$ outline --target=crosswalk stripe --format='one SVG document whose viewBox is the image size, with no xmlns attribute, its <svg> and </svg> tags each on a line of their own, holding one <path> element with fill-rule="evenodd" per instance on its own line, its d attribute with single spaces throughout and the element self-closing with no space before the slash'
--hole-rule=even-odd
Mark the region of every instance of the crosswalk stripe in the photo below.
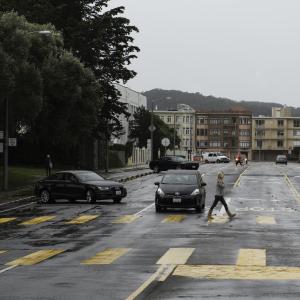
<svg viewBox="0 0 300 300">
<path fill-rule="evenodd" d="M 8 251 L 4 250 L 0 250 L 0 254 L 6 253 Z"/>
<path fill-rule="evenodd" d="M 272 225 L 276 224 L 276 221 L 274 217 L 270 216 L 257 216 L 256 219 L 256 223 L 261 224 Z"/>
<path fill-rule="evenodd" d="M 170 248 L 157 262 L 156 264 L 167 265 L 174 265 L 185 264 L 186 262 L 192 254 L 194 252 L 195 248 Z"/>
<path fill-rule="evenodd" d="M 163 223 L 172 223 L 179 222 L 183 221 L 186 217 L 185 215 L 169 215 L 169 216 L 165 218 L 162 222 Z"/>
<path fill-rule="evenodd" d="M 93 220 L 99 217 L 99 215 L 83 215 L 66 222 L 66 224 L 82 224 Z"/>
<path fill-rule="evenodd" d="M 236 264 L 238 266 L 266 266 L 266 250 L 264 249 L 240 249 L 239 252 L 238 258 Z"/>
<path fill-rule="evenodd" d="M 105 250 L 96 254 L 96 255 L 88 259 L 84 260 L 81 264 L 90 265 L 105 265 L 113 263 L 116 260 L 126 253 L 132 249 L 129 248 L 109 248 Z"/>
<path fill-rule="evenodd" d="M 0 220 L 0 224 L 1 224 L 5 223 L 10 222 L 16 219 L 15 217 L 1 217 Z"/>
<path fill-rule="evenodd" d="M 228 217 L 224 216 L 215 216 L 214 214 L 213 218 L 208 220 L 208 223 L 211 224 L 211 223 L 218 224 L 223 224 L 228 222 L 231 220 Z"/>
<path fill-rule="evenodd" d="M 61 249 L 52 249 L 50 250 L 41 250 L 28 255 L 15 260 L 7 263 L 5 264 L 11 266 L 20 265 L 33 265 L 41 262 L 47 259 L 57 255 L 65 251 Z"/>
<path fill-rule="evenodd" d="M 136 215 L 125 215 L 123 216 L 122 216 L 114 221 L 113 222 L 113 223 L 118 224 L 126 224 L 131 223 L 138 219 L 140 217 Z"/>
<path fill-rule="evenodd" d="M 18 225 L 34 225 L 39 224 L 45 222 L 46 222 L 55 218 L 55 216 L 44 216 L 40 217 L 37 217 L 23 222 Z"/>
</svg>

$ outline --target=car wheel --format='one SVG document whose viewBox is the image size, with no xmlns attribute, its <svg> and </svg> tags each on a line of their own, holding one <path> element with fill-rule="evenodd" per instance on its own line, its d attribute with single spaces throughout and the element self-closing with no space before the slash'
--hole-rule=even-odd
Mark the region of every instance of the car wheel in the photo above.
<svg viewBox="0 0 300 300">
<path fill-rule="evenodd" d="M 160 213 L 162 210 L 160 205 L 156 204 L 155 205 L 155 209 L 157 213 Z"/>
<path fill-rule="evenodd" d="M 95 198 L 94 193 L 93 191 L 89 189 L 89 190 L 86 191 L 85 200 L 86 198 L 87 203 L 95 203 Z"/>
<path fill-rule="evenodd" d="M 122 199 L 121 197 L 117 197 L 113 198 L 114 203 L 120 203 Z"/>
<path fill-rule="evenodd" d="M 156 167 L 155 165 L 153 171 L 154 169 L 154 173 L 159 173 L 160 171 L 159 167 L 158 166 L 157 164 Z"/>
<path fill-rule="evenodd" d="M 51 203 L 51 201 L 52 201 L 50 192 L 47 190 L 42 190 L 40 194 L 40 201 L 41 203 L 46 204 Z"/>
<path fill-rule="evenodd" d="M 207 160 L 205 160 L 205 163 L 209 163 L 209 161 Z"/>
</svg>

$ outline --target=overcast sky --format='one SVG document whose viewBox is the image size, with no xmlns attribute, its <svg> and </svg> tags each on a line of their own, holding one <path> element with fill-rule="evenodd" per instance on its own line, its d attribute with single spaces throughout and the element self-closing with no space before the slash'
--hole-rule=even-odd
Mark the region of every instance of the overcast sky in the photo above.
<svg viewBox="0 0 300 300">
<path fill-rule="evenodd" d="M 247 100 L 273 102 L 296 106 L 300 106 L 300 7 L 300 0 L 122 0 L 111 0 L 111 7 L 122 5 L 126 7 L 125 16 L 141 30 L 135 37 L 135 44 L 141 48 L 138 58 L 131 67 L 138 72 L 138 76 L 126 85 L 138 91 L 145 91 L 155 88 L 172 89 L 230 98 L 236 100 Z"/>
</svg>

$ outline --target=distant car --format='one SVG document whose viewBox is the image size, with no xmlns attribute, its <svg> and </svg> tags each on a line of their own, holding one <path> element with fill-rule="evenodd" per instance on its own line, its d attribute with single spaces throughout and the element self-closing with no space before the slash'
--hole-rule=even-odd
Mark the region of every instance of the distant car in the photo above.
<svg viewBox="0 0 300 300">
<path fill-rule="evenodd" d="M 208 153 L 203 153 L 203 161 L 206 163 L 228 163 L 230 162 L 230 158 L 221 153 L 217 152 L 206 152 Z"/>
<path fill-rule="evenodd" d="M 276 161 L 276 164 L 280 163 L 282 164 L 286 164 L 287 166 L 287 156 L 285 155 L 277 155 L 276 159 L 275 163 Z"/>
<path fill-rule="evenodd" d="M 171 156 L 165 156 L 157 160 L 150 161 L 149 166 L 150 169 L 154 170 L 155 173 L 159 173 L 161 171 L 165 171 L 171 169 L 185 169 L 196 170 L 200 167 L 198 162 L 192 162 L 188 161 L 182 157 L 180 156 L 173 156 L 169 155 Z"/>
<path fill-rule="evenodd" d="M 188 170 L 170 170 L 163 176 L 161 182 L 155 182 L 158 188 L 155 194 L 155 202 L 156 212 L 160 212 L 161 210 L 169 207 L 174 208 L 195 208 L 197 212 L 203 212 L 205 207 L 206 190 L 205 189 L 206 184 L 203 180 L 201 175 L 198 171 Z"/>
<path fill-rule="evenodd" d="M 74 171 L 64 171 L 58 172 L 44 179 L 37 182 L 35 186 L 35 193 L 42 203 L 48 203 L 52 202 L 56 199 L 81 200 L 86 200 L 87 203 L 94 203 L 98 200 L 107 199 L 113 199 L 114 203 L 119 203 L 127 194 L 126 188 L 120 183 L 114 181 L 106 180 L 96 173 L 91 171 L 76 170 Z"/>
</svg>

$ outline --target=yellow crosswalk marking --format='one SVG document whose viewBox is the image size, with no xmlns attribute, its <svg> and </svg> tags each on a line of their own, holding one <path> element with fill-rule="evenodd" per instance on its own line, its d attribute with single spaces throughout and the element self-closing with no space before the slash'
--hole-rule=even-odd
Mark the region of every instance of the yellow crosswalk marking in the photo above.
<svg viewBox="0 0 300 300">
<path fill-rule="evenodd" d="M 49 250 L 41 250 L 28 255 L 15 260 L 7 263 L 5 264 L 11 266 L 20 265 L 33 265 L 41 262 L 47 259 L 57 255 L 63 252 L 64 252 L 64 250 L 58 249 L 53 249 Z"/>
<path fill-rule="evenodd" d="M 126 253 L 132 249 L 129 248 L 109 248 L 105 250 L 96 254 L 96 255 L 88 259 L 83 261 L 82 264 L 89 265 L 104 265 L 113 263 L 113 262 Z"/>
<path fill-rule="evenodd" d="M 82 224 L 93 220 L 99 217 L 99 215 L 83 215 L 66 222 L 66 224 Z"/>
<path fill-rule="evenodd" d="M 170 248 L 157 262 L 156 264 L 166 265 L 166 264 L 170 265 L 174 265 L 185 264 L 186 262 L 192 254 L 194 252 L 195 248 Z"/>
<path fill-rule="evenodd" d="M 1 217 L 0 220 L 0 224 L 1 224 L 5 223 L 10 222 L 16 219 L 15 217 Z"/>
<path fill-rule="evenodd" d="M 256 223 L 261 224 L 272 225 L 276 224 L 276 221 L 274 217 L 270 216 L 259 216 L 257 217 L 256 218 Z"/>
<path fill-rule="evenodd" d="M 113 222 L 113 223 L 120 224 L 126 224 L 131 223 L 138 219 L 139 217 L 140 216 L 132 215 L 125 215 L 119 218 L 114 221 Z"/>
<path fill-rule="evenodd" d="M 188 265 L 180 265 L 174 271 L 173 275 L 177 276 L 181 276 L 188 277 L 196 279 L 206 279 L 229 280 L 300 280 L 300 268 L 290 267 L 271 267 L 249 266 L 242 266 L 202 265 L 198 266 Z"/>
<path fill-rule="evenodd" d="M 27 221 L 25 221 L 19 224 L 20 225 L 34 225 L 38 224 L 51 220 L 55 218 L 55 216 L 43 216 L 41 217 L 37 217 Z"/>
<path fill-rule="evenodd" d="M 236 264 L 236 265 L 241 266 L 266 266 L 266 250 L 264 249 L 240 249 L 239 252 L 238 258 Z"/>
<path fill-rule="evenodd" d="M 228 222 L 231 220 L 227 217 L 225 216 L 213 216 L 213 218 L 208 220 L 208 223 L 211 224 L 211 223 L 218 224 L 223 224 Z"/>
<path fill-rule="evenodd" d="M 8 251 L 4 250 L 0 250 L 0 254 L 6 253 Z"/>
<path fill-rule="evenodd" d="M 183 221 L 186 217 L 185 215 L 169 215 L 169 216 L 165 218 L 162 222 L 163 223 L 170 223 L 179 222 Z"/>
</svg>

